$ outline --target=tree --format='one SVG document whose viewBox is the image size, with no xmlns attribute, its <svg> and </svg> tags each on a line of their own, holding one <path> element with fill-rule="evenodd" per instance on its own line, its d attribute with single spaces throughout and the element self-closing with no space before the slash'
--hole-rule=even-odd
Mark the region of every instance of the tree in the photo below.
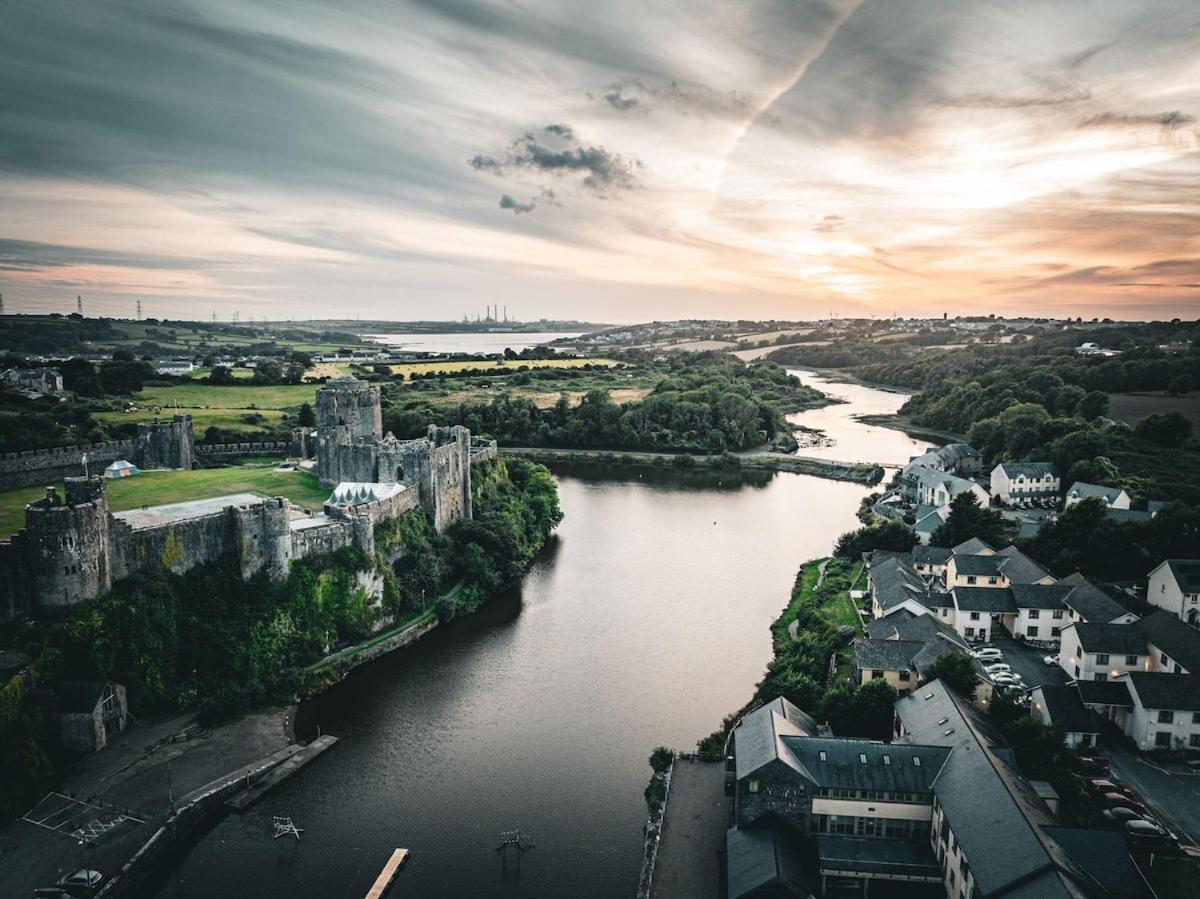
<svg viewBox="0 0 1200 899">
<path fill-rule="evenodd" d="M 1192 423 L 1183 413 L 1177 411 L 1152 414 L 1139 421 L 1134 429 L 1135 436 L 1168 448 L 1182 448 L 1191 435 Z"/>
<path fill-rule="evenodd" d="M 665 773 L 670 767 L 674 759 L 674 751 L 667 747 L 663 746 L 659 746 L 653 750 L 649 758 L 649 765 L 657 774 Z"/>
<path fill-rule="evenodd" d="M 81 396 L 96 397 L 102 396 L 104 392 L 95 367 L 91 362 L 81 358 L 71 358 L 61 365 L 60 370 L 64 379 L 64 388 Z"/>
<path fill-rule="evenodd" d="M 956 692 L 968 698 L 973 698 L 978 679 L 974 659 L 965 653 L 957 651 L 952 651 L 941 656 L 928 666 L 925 673 L 925 682 L 940 680 Z"/>
<path fill-rule="evenodd" d="M 1090 421 L 1104 416 L 1108 413 L 1109 402 L 1107 394 L 1099 391 L 1092 391 L 1087 394 L 1080 403 L 1078 409 L 1078 415 Z"/>
<path fill-rule="evenodd" d="M 210 384 L 219 385 L 231 385 L 237 382 L 231 370 L 227 366 L 219 365 L 212 369 L 207 380 Z"/>
<path fill-rule="evenodd" d="M 298 414 L 298 422 L 301 427 L 314 427 L 316 424 L 316 417 L 313 409 L 310 403 L 306 402 L 301 405 Z"/>
<path fill-rule="evenodd" d="M 999 545 L 1007 541 L 1007 524 L 999 510 L 982 507 L 974 494 L 970 492 L 963 492 L 951 501 L 949 515 L 944 523 L 935 530 L 931 538 L 931 545 L 950 548 L 975 537 L 993 545 Z"/>
<path fill-rule="evenodd" d="M 842 534 L 835 544 L 835 555 L 845 558 L 859 558 L 862 554 L 877 550 L 907 552 L 919 543 L 919 537 L 913 529 L 902 522 L 891 519 L 887 519 L 881 522 Z"/>
</svg>

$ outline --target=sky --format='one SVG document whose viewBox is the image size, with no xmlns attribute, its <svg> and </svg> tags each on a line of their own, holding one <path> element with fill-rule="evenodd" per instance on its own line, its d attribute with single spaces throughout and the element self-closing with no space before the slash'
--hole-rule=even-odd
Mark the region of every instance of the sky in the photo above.
<svg viewBox="0 0 1200 899">
<path fill-rule="evenodd" d="M 499 303 L 514 317 L 624 322 L 654 319 L 996 314 L 1137 318 L 1200 318 L 1200 6 L 1195 2 L 975 2 L 971 0 L 352 0 L 0 1 L 0 288 L 7 312 L 74 311 L 77 294 L 87 314 L 166 317 L 458 319 Z"/>
</svg>

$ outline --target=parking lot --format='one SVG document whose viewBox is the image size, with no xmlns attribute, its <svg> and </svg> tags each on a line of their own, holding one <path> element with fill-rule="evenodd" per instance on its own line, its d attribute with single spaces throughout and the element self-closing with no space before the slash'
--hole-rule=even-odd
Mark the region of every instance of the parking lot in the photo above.
<svg viewBox="0 0 1200 899">
<path fill-rule="evenodd" d="M 1058 665 L 1045 665 L 1044 660 L 1045 655 L 1054 654 L 1057 650 L 1040 650 L 1022 643 L 1010 640 L 999 640 L 985 645 L 1001 650 L 1004 657 L 1003 662 L 1010 666 L 1013 673 L 1019 675 L 1027 689 L 1046 684 L 1065 684 L 1070 679 L 1065 671 Z"/>
</svg>

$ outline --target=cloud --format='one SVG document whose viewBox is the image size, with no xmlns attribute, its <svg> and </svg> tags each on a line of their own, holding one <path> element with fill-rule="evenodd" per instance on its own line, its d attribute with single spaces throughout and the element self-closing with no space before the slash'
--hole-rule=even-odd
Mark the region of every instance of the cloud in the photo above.
<svg viewBox="0 0 1200 899">
<path fill-rule="evenodd" d="M 97 266 L 162 270 L 210 268 L 216 266 L 213 261 L 200 258 L 120 251 L 6 238 L 0 238 L 0 270 L 33 272 L 49 269 L 79 266 Z"/>
<path fill-rule="evenodd" d="M 1196 122 L 1196 117 L 1175 110 L 1161 113 L 1137 114 L 1101 113 L 1082 120 L 1077 127 L 1083 128 L 1096 127 L 1159 126 L 1165 129 L 1173 130 Z"/>
<path fill-rule="evenodd" d="M 716 90 L 704 84 L 683 82 L 675 79 L 665 83 L 656 83 L 640 78 L 627 78 L 609 84 L 600 95 L 588 93 L 588 99 L 601 101 L 619 112 L 646 111 L 657 107 L 668 108 L 681 114 L 707 116 L 740 120 L 753 115 L 758 107 L 750 95 L 734 90 Z"/>
<path fill-rule="evenodd" d="M 512 142 L 502 158 L 479 154 L 468 161 L 477 170 L 502 175 L 513 169 L 525 169 L 558 176 L 583 174 L 581 185 L 596 194 L 610 195 L 637 187 L 639 183 L 636 171 L 642 164 L 635 159 L 627 159 L 600 146 L 582 143 L 570 126 L 563 124 L 550 124 L 536 131 L 527 132 Z"/>
<path fill-rule="evenodd" d="M 500 199 L 499 204 L 500 208 L 511 210 L 516 214 L 521 214 L 533 211 L 537 206 L 534 202 L 520 202 L 516 200 L 509 194 L 503 194 Z"/>
<path fill-rule="evenodd" d="M 1083 102 L 1091 98 L 1090 91 L 1079 89 L 1064 92 L 1029 96 L 980 93 L 943 98 L 942 105 L 965 108 L 998 109 L 1016 109 L 1036 107 L 1056 106 Z"/>
<path fill-rule="evenodd" d="M 818 224 L 812 229 L 818 233 L 831 233 L 837 230 L 844 224 L 845 220 L 842 216 L 834 214 L 824 216 Z"/>
</svg>

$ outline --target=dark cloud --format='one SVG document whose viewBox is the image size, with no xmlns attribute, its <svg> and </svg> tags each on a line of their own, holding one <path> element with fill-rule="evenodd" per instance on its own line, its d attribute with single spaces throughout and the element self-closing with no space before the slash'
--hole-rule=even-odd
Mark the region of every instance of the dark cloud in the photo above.
<svg viewBox="0 0 1200 899">
<path fill-rule="evenodd" d="M 1091 98 L 1091 93 L 1086 90 L 1079 89 L 1034 96 L 1003 95 L 984 93 L 972 94 L 943 98 L 942 105 L 966 108 L 999 109 L 1014 109 L 1066 105 L 1085 101 Z"/>
<path fill-rule="evenodd" d="M 675 80 L 660 84 L 641 78 L 626 78 L 608 85 L 600 95 L 588 94 L 588 99 L 601 101 L 619 112 L 645 111 L 655 108 L 668 108 L 684 114 L 739 119 L 754 115 L 757 106 L 749 95 L 736 91 L 720 91 L 699 83 L 688 83 Z"/>
<path fill-rule="evenodd" d="M 533 211 L 536 207 L 535 202 L 522 202 L 518 201 L 508 194 L 503 194 L 500 199 L 499 204 L 500 208 L 513 211 L 516 214 L 521 214 Z"/>
<path fill-rule="evenodd" d="M 1095 115 L 1081 121 L 1078 127 L 1082 128 L 1095 127 L 1117 127 L 1158 126 L 1166 129 L 1173 130 L 1196 122 L 1195 117 L 1177 110 L 1159 113 L 1135 114 L 1103 113 Z"/>
<path fill-rule="evenodd" d="M 845 220 L 841 215 L 832 214 L 824 216 L 818 224 L 812 229 L 816 232 L 821 233 L 831 233 L 839 229 L 844 224 Z"/>
<path fill-rule="evenodd" d="M 0 270 L 13 271 L 40 271 L 48 269 L 85 265 L 163 270 L 212 268 L 215 262 L 199 258 L 128 252 L 31 241 L 0 237 Z"/>
<path fill-rule="evenodd" d="M 1072 69 L 1078 69 L 1095 56 L 1113 46 L 1113 42 L 1107 42 L 1090 46 L 1079 52 L 1068 57 L 1066 61 L 1066 67 Z"/>
<path fill-rule="evenodd" d="M 1131 267 L 1095 266 L 1078 269 L 1042 280 L 1040 284 L 1070 284 L 1096 286 L 1183 287 L 1193 287 L 1192 282 L 1200 271 L 1200 258 L 1158 260 L 1150 263 Z"/>
<path fill-rule="evenodd" d="M 512 142 L 505 155 L 501 158 L 479 154 L 468 161 L 478 171 L 490 171 L 501 176 L 511 169 L 525 169 L 557 175 L 583 175 L 581 185 L 597 194 L 609 195 L 638 186 L 636 171 L 641 165 L 639 161 L 626 158 L 599 146 L 586 144 L 579 140 L 570 126 L 562 124 L 550 124 L 536 131 L 527 132 Z"/>
</svg>

